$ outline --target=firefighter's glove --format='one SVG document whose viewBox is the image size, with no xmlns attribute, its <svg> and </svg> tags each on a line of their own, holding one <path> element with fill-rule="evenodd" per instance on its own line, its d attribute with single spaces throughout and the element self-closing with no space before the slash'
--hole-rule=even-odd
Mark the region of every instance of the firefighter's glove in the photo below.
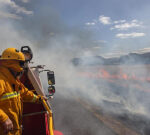
<svg viewBox="0 0 150 135">
<path fill-rule="evenodd" d="M 36 102 L 41 103 L 42 103 L 43 100 L 47 101 L 48 99 L 44 96 L 38 95 L 38 101 Z"/>
</svg>

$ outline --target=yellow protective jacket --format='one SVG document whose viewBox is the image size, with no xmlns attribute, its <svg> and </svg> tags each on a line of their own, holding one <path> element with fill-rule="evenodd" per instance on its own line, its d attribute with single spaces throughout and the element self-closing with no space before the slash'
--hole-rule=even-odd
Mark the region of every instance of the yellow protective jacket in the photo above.
<svg viewBox="0 0 150 135">
<path fill-rule="evenodd" d="M 15 79 L 11 73 L 6 67 L 0 66 L 0 135 L 4 135 L 3 130 L 2 123 L 9 118 L 10 118 L 13 123 L 14 130 L 8 133 L 7 135 L 21 135 L 21 127 L 22 110 L 23 112 L 22 107 L 23 109 L 22 103 L 23 101 L 30 102 L 35 102 L 38 100 L 38 96 L 37 96 L 30 91 L 26 88 L 24 86 L 21 82 Z"/>
</svg>

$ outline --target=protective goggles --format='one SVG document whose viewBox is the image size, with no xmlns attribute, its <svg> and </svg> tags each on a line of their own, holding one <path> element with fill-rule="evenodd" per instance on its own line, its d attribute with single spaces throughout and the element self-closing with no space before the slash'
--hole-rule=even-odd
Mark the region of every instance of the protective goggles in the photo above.
<svg viewBox="0 0 150 135">
<path fill-rule="evenodd" d="M 19 61 L 20 68 L 21 66 L 23 68 L 25 64 L 25 62 L 23 61 Z"/>
</svg>

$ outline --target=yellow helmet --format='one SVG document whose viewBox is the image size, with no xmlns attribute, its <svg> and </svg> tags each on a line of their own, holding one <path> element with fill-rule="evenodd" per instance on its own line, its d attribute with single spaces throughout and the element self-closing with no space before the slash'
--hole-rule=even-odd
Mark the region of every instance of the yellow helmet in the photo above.
<svg viewBox="0 0 150 135">
<path fill-rule="evenodd" d="M 4 50 L 0 59 L 1 60 L 12 60 L 25 61 L 25 57 L 24 54 L 15 48 L 6 48 L 8 49 Z"/>
</svg>

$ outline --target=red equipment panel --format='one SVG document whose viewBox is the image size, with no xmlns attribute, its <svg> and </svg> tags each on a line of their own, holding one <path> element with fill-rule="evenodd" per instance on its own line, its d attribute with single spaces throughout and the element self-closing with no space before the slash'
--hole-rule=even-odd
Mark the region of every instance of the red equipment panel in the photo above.
<svg viewBox="0 0 150 135">
<path fill-rule="evenodd" d="M 23 135 L 35 135 L 33 134 L 40 135 L 50 135 L 49 133 L 48 126 L 48 122 L 47 115 L 48 115 L 47 113 L 41 104 L 25 103 L 24 102 L 24 107 L 23 122 Z"/>
</svg>

